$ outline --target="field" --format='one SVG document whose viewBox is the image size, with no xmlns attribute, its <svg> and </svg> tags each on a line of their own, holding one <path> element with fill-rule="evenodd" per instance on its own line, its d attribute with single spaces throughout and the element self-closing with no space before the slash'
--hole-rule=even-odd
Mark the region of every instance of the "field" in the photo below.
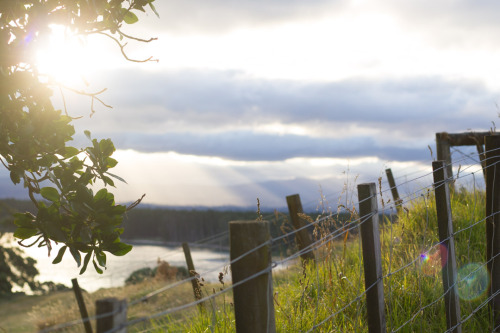
<svg viewBox="0 0 500 333">
<path fill-rule="evenodd" d="M 446 332 L 446 327 L 437 228 L 433 192 L 429 191 L 424 195 L 408 204 L 399 216 L 382 216 L 381 231 L 382 259 L 384 278 L 385 303 L 388 332 Z M 367 332 L 363 270 L 360 241 L 357 235 L 357 229 L 353 229 L 332 240 L 325 242 L 315 251 L 317 262 L 305 265 L 304 270 L 300 264 L 273 273 L 274 306 L 277 332 Z M 235 327 L 231 285 L 223 280 L 219 283 L 207 283 L 202 286 L 204 297 L 225 291 L 218 296 L 206 300 L 202 306 L 191 305 L 194 299 L 190 283 L 184 283 L 168 288 L 172 283 L 153 278 L 138 284 L 114 289 L 100 290 L 91 294 L 84 294 L 90 314 L 94 313 L 93 305 L 97 299 L 108 297 L 126 298 L 129 304 L 128 319 L 130 332 L 233 332 Z M 480 306 L 486 298 L 485 294 L 488 284 L 482 275 L 485 249 L 484 192 L 459 190 L 452 197 L 456 249 L 459 274 L 473 273 L 474 280 L 469 276 L 458 283 L 464 332 L 484 332 L 492 329 L 487 306 Z M 72 290 L 43 296 L 18 296 L 0 302 L 0 329 L 10 332 L 29 332 L 59 323 L 65 323 L 80 318 Z M 329 234 L 337 221 L 327 218 L 317 225 L 314 234 L 317 239 Z M 166 286 L 165 290 L 143 302 L 139 298 Z M 83 329 L 80 324 L 63 330 L 79 332 Z M 348 225 L 349 221 L 344 221 L 338 228 Z M 180 306 L 180 311 L 167 311 Z"/>
</svg>

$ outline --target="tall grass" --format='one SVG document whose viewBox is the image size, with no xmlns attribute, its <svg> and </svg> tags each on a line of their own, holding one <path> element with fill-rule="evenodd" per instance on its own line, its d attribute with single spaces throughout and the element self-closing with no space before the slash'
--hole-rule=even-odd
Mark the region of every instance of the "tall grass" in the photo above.
<svg viewBox="0 0 500 333">
<path fill-rule="evenodd" d="M 347 231 L 348 226 L 356 225 L 358 216 L 355 208 L 349 209 L 343 203 L 343 218 L 325 211 L 322 221 L 316 225 L 313 235 L 317 241 L 337 230 L 339 237 L 323 242 L 315 251 L 316 261 L 305 265 L 297 263 L 273 272 L 274 305 L 277 332 L 367 332 L 367 325 L 362 250 L 357 228 Z M 433 191 L 428 191 L 416 199 L 405 203 L 405 209 L 398 215 L 380 215 L 381 250 L 384 279 L 385 308 L 388 332 L 446 332 L 446 326 L 441 269 L 442 271 Z M 487 281 L 483 281 L 485 250 L 485 192 L 460 189 L 451 195 L 457 264 L 460 280 L 458 286 L 461 297 L 461 319 L 469 318 L 463 324 L 463 332 L 484 332 L 492 330 L 487 306 L 481 307 L 486 298 L 484 290 L 487 286 Z M 234 308 L 231 285 L 222 279 L 220 283 L 203 283 L 203 296 L 219 295 L 204 302 L 203 306 L 193 306 L 129 326 L 129 332 L 235 332 Z M 94 313 L 93 305 L 96 299 L 110 297 L 126 298 L 131 305 L 128 311 L 128 321 L 148 317 L 194 301 L 190 281 L 154 296 L 146 302 L 136 302 L 143 296 L 164 286 L 166 282 L 149 280 L 141 284 L 99 291 L 85 296 L 90 314 Z M 50 324 L 78 319 L 78 310 L 70 292 L 65 299 L 54 298 L 33 308 L 30 315 L 40 329 Z M 81 331 L 81 325 L 61 331 Z"/>
<path fill-rule="evenodd" d="M 440 254 L 434 195 L 431 190 L 417 199 L 405 204 L 405 208 L 399 216 L 381 215 L 381 246 L 384 280 L 385 307 L 388 331 L 411 332 L 446 332 L 446 327 Z M 316 252 L 316 262 L 303 266 L 299 265 L 273 273 L 274 303 L 277 332 L 367 332 L 366 311 L 361 243 L 357 232 L 354 230 L 322 245 Z M 484 193 L 479 191 L 469 192 L 461 188 L 451 195 L 458 269 L 472 263 L 484 264 L 485 250 Z M 192 312 L 181 321 L 176 321 L 173 316 L 155 319 L 146 330 L 153 332 L 234 332 L 235 326 L 231 291 L 215 298 L 206 305 L 204 310 Z M 459 281 L 459 293 L 464 296 L 461 300 L 462 318 L 466 318 L 475 311 L 477 312 L 463 323 L 463 332 L 484 332 L 490 329 L 487 307 L 478 308 L 485 299 L 485 292 L 465 290 L 470 286 Z M 332 230 L 332 225 L 342 228 L 335 219 L 328 219 L 316 226 L 315 237 L 320 238 Z M 206 290 L 207 294 L 213 293 L 219 286 L 207 285 Z M 356 218 L 356 211 L 352 210 L 352 219 Z M 340 224 L 350 223 L 349 219 Z"/>
</svg>

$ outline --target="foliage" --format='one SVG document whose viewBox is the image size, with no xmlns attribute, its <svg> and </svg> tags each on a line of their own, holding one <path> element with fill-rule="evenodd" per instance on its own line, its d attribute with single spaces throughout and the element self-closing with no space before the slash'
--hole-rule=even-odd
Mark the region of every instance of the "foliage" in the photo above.
<svg viewBox="0 0 500 333">
<path fill-rule="evenodd" d="M 26 286 L 32 290 L 36 290 L 40 288 L 39 284 L 35 281 L 35 277 L 38 275 L 38 271 L 35 266 L 36 261 L 31 258 L 25 258 L 19 248 L 11 247 L 0 247 L 0 295 L 11 294 L 13 286 L 25 287 Z"/>
<path fill-rule="evenodd" d="M 86 131 L 86 135 L 91 142 L 89 147 L 79 149 L 68 145 L 75 133 L 72 123 L 74 119 L 67 112 L 55 109 L 50 99 L 54 82 L 40 76 L 35 65 L 34 57 L 36 48 L 50 35 L 52 25 L 63 25 L 72 33 L 81 35 L 102 34 L 117 42 L 126 58 L 121 40 L 131 39 L 148 42 L 125 34 L 121 30 L 122 25 L 135 23 L 138 19 L 135 13 L 149 9 L 156 13 L 152 0 L 24 0 L 0 1 L 0 161 L 8 171 L 13 184 L 23 184 L 36 207 L 36 213 L 19 213 L 15 215 L 16 237 L 24 241 L 35 236 L 37 240 L 26 246 L 46 246 L 50 255 L 52 241 L 64 243 L 53 263 L 58 263 L 67 249 L 84 272 L 91 260 L 98 273 L 106 266 L 106 251 L 116 255 L 125 255 L 132 247 L 120 241 L 122 217 L 127 207 L 115 204 L 113 195 L 106 187 L 94 192 L 95 185 L 114 186 L 114 179 L 123 180 L 109 171 L 118 162 L 111 157 L 116 148 L 110 139 L 96 140 Z M 94 100 L 100 101 L 96 93 L 79 92 Z"/>
<path fill-rule="evenodd" d="M 133 272 L 129 275 L 125 281 L 125 284 L 135 284 L 140 283 L 150 278 L 154 278 L 157 274 L 158 270 L 158 266 L 154 268 L 146 267 L 137 270 Z M 181 280 L 189 277 L 189 273 L 186 267 L 182 266 L 173 266 L 176 271 L 176 279 Z"/>
<path fill-rule="evenodd" d="M 145 279 L 154 277 L 156 269 L 157 268 L 153 269 L 149 267 L 145 267 L 137 270 L 133 272 L 129 275 L 125 281 L 125 284 L 135 284 L 144 281 Z"/>
<path fill-rule="evenodd" d="M 273 270 L 273 296 L 277 332 L 367 332 L 366 309 L 363 293 L 364 285 L 360 242 L 356 235 L 345 238 L 341 237 L 327 244 L 317 252 L 317 265 L 307 265 L 304 271 L 300 265 L 293 265 L 286 269 Z M 384 275 L 393 272 L 392 276 L 384 278 L 385 303 L 388 331 L 411 332 L 446 332 L 441 270 L 426 270 L 422 262 L 418 260 L 423 251 L 430 250 L 435 244 L 437 232 L 434 198 L 431 192 L 410 203 L 405 205 L 409 212 L 403 211 L 397 218 L 385 216 L 393 222 L 381 225 L 381 238 L 383 271 Z M 130 307 L 128 315 L 129 321 L 179 307 L 184 309 L 129 327 L 129 332 L 171 332 L 235 332 L 234 309 L 230 283 L 207 283 L 202 287 L 204 297 L 222 289 L 228 291 L 205 303 L 205 311 L 199 311 L 196 306 L 183 308 L 194 301 L 191 283 L 187 282 Z M 484 192 L 469 193 L 460 189 L 452 197 L 453 218 L 456 240 L 457 264 L 459 268 L 472 262 L 483 262 L 485 249 Z M 51 324 L 69 322 L 80 315 L 72 293 L 60 293 L 35 298 L 41 302 L 50 297 L 67 297 L 51 304 L 42 303 L 33 310 L 35 317 Z M 96 299 L 107 297 L 127 298 L 128 302 L 138 301 L 144 296 L 165 287 L 165 281 L 152 279 L 143 282 L 109 290 L 102 289 L 92 294 L 85 294 L 91 313 Z M 472 300 L 460 300 L 464 332 L 491 332 L 488 306 L 481 307 L 488 296 L 483 294 Z M 0 302 L 0 320 L 6 323 L 14 314 L 10 311 L 3 311 L 17 306 L 17 302 Z M 70 331 L 78 332 L 82 328 L 74 326 Z M 315 329 L 312 328 L 327 319 Z"/>
</svg>

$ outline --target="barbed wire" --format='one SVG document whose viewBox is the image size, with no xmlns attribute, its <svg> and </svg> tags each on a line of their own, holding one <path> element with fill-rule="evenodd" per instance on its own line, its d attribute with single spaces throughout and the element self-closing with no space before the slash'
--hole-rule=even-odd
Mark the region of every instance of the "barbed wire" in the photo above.
<svg viewBox="0 0 500 333">
<path fill-rule="evenodd" d="M 304 254 L 318 249 L 320 245 L 337 238 L 352 230 L 357 228 L 369 218 L 380 212 L 376 211 L 366 217 L 356 219 L 344 225 L 342 229 L 335 230 L 321 237 L 305 248 L 299 250 L 284 259 L 272 262 L 271 266 L 223 290 L 196 301 L 159 312 L 127 322 L 127 327 L 139 322 L 146 321 L 189 308 L 207 300 L 214 298 L 258 276 L 272 271 L 276 266 L 295 259 Z M 369 289 L 385 279 L 389 279 L 394 275 L 407 268 L 416 264 L 422 258 L 418 256 L 409 262 L 392 271 L 392 254 L 389 260 L 389 272 L 383 276 L 376 282 L 360 293 L 346 305 L 323 320 L 319 323 L 314 325 L 308 332 L 313 331 L 354 303 L 359 302 Z M 422 194 L 414 195 L 440 186 L 445 186 L 451 181 L 472 177 L 475 191 L 477 171 L 469 172 L 466 171 L 474 166 L 466 166 L 456 177 L 450 176 L 446 181 L 436 184 L 432 183 L 402 198 L 400 204 L 407 204 L 419 197 L 426 197 Z M 320 223 L 333 218 L 335 214 L 330 213 L 302 227 L 274 238 L 250 250 L 222 266 L 230 265 L 264 246 L 271 245 L 278 241 L 295 235 L 302 230 L 312 228 Z M 390 332 L 397 332 L 414 320 L 424 310 L 439 302 L 452 287 L 456 287 L 457 283 L 463 281 L 474 272 L 471 272 L 453 285 L 436 299 L 420 308 L 403 324 Z M 475 221 L 468 226 L 452 233 L 448 238 L 444 239 L 440 243 L 447 241 L 459 234 L 468 230 L 500 213 L 496 212 L 478 221 Z M 193 277 L 161 288 L 147 295 L 149 298 L 189 281 L 197 277 Z M 500 292 L 497 292 L 482 303 L 457 325 L 463 324 L 488 303 L 491 298 Z M 199 241 L 199 243 L 207 242 L 229 235 L 226 231 Z M 404 182 L 400 186 L 431 176 L 435 172 L 429 172 Z M 353 207 L 365 201 L 386 193 L 392 189 L 388 188 L 368 198 L 352 203 Z M 48 332 L 52 330 L 64 328 L 70 326 L 60 326 L 64 323 L 40 332 Z M 144 301 L 144 297 L 129 303 L 130 306 Z M 79 320 L 65 324 L 68 325 L 75 325 L 85 321 Z M 100 315 L 99 318 L 116 313 L 116 312 Z M 95 316 L 86 320 L 94 320 L 99 317 Z M 498 163 L 488 165 L 486 168 L 494 166 Z M 397 204 L 393 202 L 389 206 L 393 207 Z M 451 164 L 456 165 L 460 160 Z M 221 270 L 217 268 L 209 271 Z M 498 255 L 490 259 L 490 261 L 497 257 Z M 276 217 L 276 213 L 270 216 Z M 464 159 L 470 157 L 465 155 Z M 112 329 L 109 333 L 116 331 Z M 450 329 L 445 332 L 454 330 Z"/>
</svg>

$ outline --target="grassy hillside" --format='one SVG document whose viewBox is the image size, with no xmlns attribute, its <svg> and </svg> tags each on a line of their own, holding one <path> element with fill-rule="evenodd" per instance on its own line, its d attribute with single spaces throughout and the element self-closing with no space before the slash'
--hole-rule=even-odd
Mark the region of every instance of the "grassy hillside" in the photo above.
<svg viewBox="0 0 500 333">
<path fill-rule="evenodd" d="M 391 221 L 389 217 L 381 224 L 381 238 L 384 285 L 387 325 L 389 331 L 410 332 L 446 332 L 442 281 L 434 199 L 431 191 L 409 204 L 405 204 L 407 209 L 398 218 Z M 342 332 L 367 331 L 363 270 L 360 241 L 354 229 L 350 234 L 342 234 L 316 251 L 317 262 L 306 266 L 304 271 L 299 264 L 284 270 L 273 272 L 276 325 L 278 332 Z M 464 332 L 485 332 L 491 330 L 487 307 L 479 306 L 486 299 L 485 291 L 488 282 L 483 280 L 485 246 L 484 193 L 460 191 L 452 196 L 452 204 L 459 276 L 465 280 L 457 285 L 461 296 L 461 309 Z M 130 332 L 233 332 L 235 328 L 231 288 L 226 282 L 203 285 L 204 296 L 223 290 L 229 291 L 204 303 L 204 310 L 200 311 L 194 306 L 157 317 L 151 321 L 141 322 L 128 328 Z M 9 332 L 15 332 L 16 324 L 28 311 L 32 330 L 46 325 L 78 319 L 77 305 L 71 292 L 62 292 L 48 296 L 22 297 L 0 302 L 0 327 Z M 100 291 L 84 296 L 92 314 L 95 299 L 110 296 L 127 299 L 134 304 L 129 307 L 129 320 L 160 313 L 168 309 L 193 302 L 191 283 L 184 283 L 161 293 L 145 302 L 134 302 L 140 297 L 168 283 L 153 279 L 136 285 Z M 319 224 L 314 235 L 319 238 L 331 231 L 331 224 L 338 222 L 330 220 Z M 72 331 L 81 331 L 81 326 Z"/>
<path fill-rule="evenodd" d="M 383 274 L 393 273 L 384 279 L 385 304 L 388 329 L 403 332 L 445 332 L 446 328 L 441 271 L 434 197 L 431 191 L 410 205 L 399 217 L 399 221 L 385 221 L 381 228 Z M 306 332 L 315 328 L 321 332 L 350 332 L 367 330 L 363 269 L 361 255 L 361 245 L 357 235 L 350 234 L 346 239 L 344 235 L 326 244 L 316 252 L 317 263 L 306 267 L 304 273 L 299 268 L 276 274 L 274 278 L 276 324 L 278 332 Z M 463 319 L 475 312 L 463 325 L 463 332 L 484 332 L 490 329 L 486 307 L 480 308 L 481 303 L 486 299 L 485 290 L 488 284 L 484 279 L 484 255 L 485 251 L 484 192 L 469 193 L 463 190 L 453 195 L 452 202 L 456 240 L 457 263 L 460 278 L 472 272 L 471 267 L 478 270 L 458 285 L 461 298 L 461 311 Z M 204 331 L 227 332 L 234 330 L 234 316 L 231 303 L 225 300 L 212 303 L 212 310 L 192 318 L 186 322 L 172 324 L 171 318 L 161 319 L 153 323 L 154 332 L 161 332 L 165 328 L 174 331 L 200 332 Z M 318 235 L 329 229 L 319 227 Z"/>
</svg>

